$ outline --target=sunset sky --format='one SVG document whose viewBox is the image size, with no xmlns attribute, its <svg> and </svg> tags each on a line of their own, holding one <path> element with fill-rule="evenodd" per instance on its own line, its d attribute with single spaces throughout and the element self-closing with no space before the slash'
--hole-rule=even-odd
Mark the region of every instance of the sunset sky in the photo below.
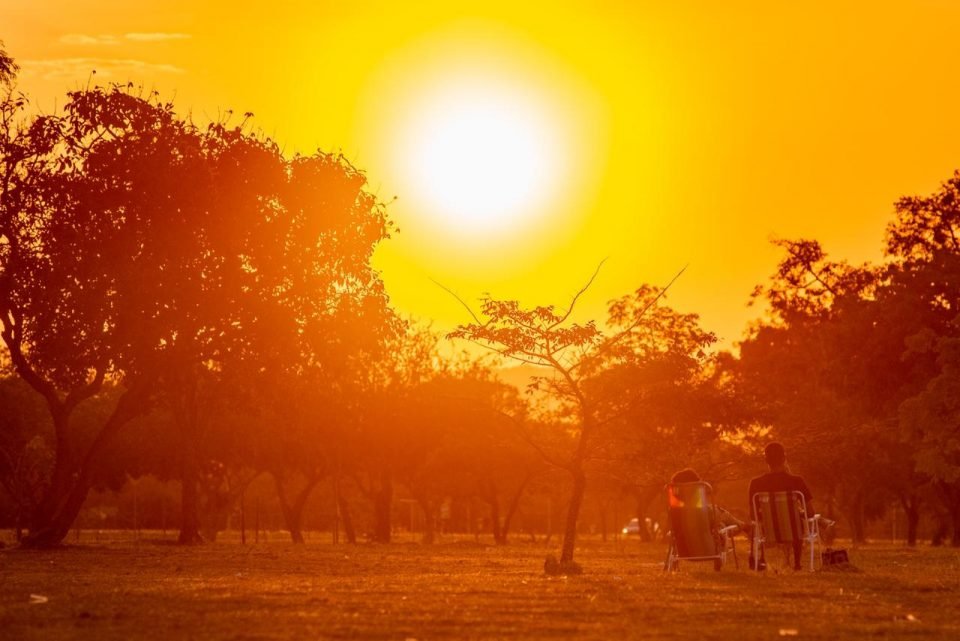
<svg viewBox="0 0 960 641">
<path fill-rule="evenodd" d="M 778 257 L 770 238 L 817 237 L 837 258 L 876 259 L 894 199 L 903 194 L 930 192 L 960 164 L 960 85 L 958 81 L 960 3 L 943 0 L 902 3 L 828 3 L 498 2 L 245 2 L 4 0 L 0 5 L 0 38 L 22 67 L 19 84 L 45 112 L 63 104 L 65 91 L 86 84 L 93 68 L 95 82 L 134 81 L 174 98 L 180 112 L 204 121 L 227 109 L 255 112 L 257 125 L 291 152 L 339 149 L 368 175 L 372 189 L 385 201 L 401 232 L 379 249 L 375 259 L 399 311 L 434 320 L 440 330 L 468 320 L 456 301 L 430 281 L 435 279 L 472 301 L 487 292 L 532 304 L 565 303 L 606 256 L 610 258 L 585 298 L 578 318 L 604 318 L 606 302 L 647 282 L 664 284 L 685 264 L 691 265 L 669 297 L 683 311 L 697 311 L 727 345 L 739 339 L 753 311 L 746 307 L 750 290 L 772 272 Z"/>
</svg>

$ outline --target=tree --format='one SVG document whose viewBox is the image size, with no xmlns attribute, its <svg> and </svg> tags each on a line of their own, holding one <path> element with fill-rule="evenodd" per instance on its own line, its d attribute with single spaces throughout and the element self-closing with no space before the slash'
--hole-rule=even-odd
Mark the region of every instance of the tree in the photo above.
<svg viewBox="0 0 960 641">
<path fill-rule="evenodd" d="M 935 302 L 949 279 L 933 274 L 916 261 L 928 239 L 940 237 L 942 233 L 930 231 L 929 200 L 902 199 L 888 233 L 888 263 L 855 267 L 828 258 L 816 241 L 780 241 L 786 253 L 769 285 L 756 291 L 770 304 L 770 317 L 755 326 L 742 346 L 738 368 L 745 397 L 750 399 L 759 422 L 768 425 L 792 450 L 791 459 L 813 473 L 812 481 L 828 499 L 828 511 L 834 499 L 849 519 L 855 541 L 864 539 L 866 519 L 880 515 L 892 497 L 900 501 L 908 517 L 908 543 L 915 544 L 926 475 L 916 468 L 914 442 L 903 438 L 897 428 L 899 404 L 921 390 L 933 374 L 933 359 L 920 351 L 905 349 L 911 338 L 928 327 L 944 327 L 945 318 Z"/>
<path fill-rule="evenodd" d="M 316 371 L 305 370 L 292 375 L 255 375 L 256 383 L 251 389 L 250 410 L 255 424 L 254 431 L 250 436 L 256 468 L 267 471 L 273 478 L 282 515 L 294 544 L 304 544 L 303 528 L 304 512 L 310 497 L 315 489 L 325 477 L 331 476 L 337 459 L 339 427 L 347 423 L 345 400 L 336 385 Z"/>
<path fill-rule="evenodd" d="M 369 499 L 373 507 L 372 541 L 379 543 L 389 543 L 392 538 L 392 509 L 396 482 L 402 469 L 415 459 L 421 446 L 410 420 L 413 409 L 415 389 L 439 374 L 444 364 L 437 354 L 437 337 L 426 328 L 406 324 L 403 331 L 387 342 L 383 354 L 365 353 L 355 364 L 356 377 L 352 379 L 353 388 L 347 396 L 356 402 L 350 409 L 350 421 L 340 433 L 340 453 L 350 476 L 363 495 Z"/>
<path fill-rule="evenodd" d="M 528 466 L 529 458 L 511 429 L 513 420 L 522 420 L 523 412 L 515 389 L 497 380 L 487 363 L 464 358 L 454 360 L 437 359 L 434 373 L 410 389 L 395 427 L 405 436 L 404 452 L 397 465 L 397 477 L 410 491 L 426 516 L 424 543 L 434 543 L 441 504 L 452 499 L 478 495 L 491 507 L 491 531 L 497 544 L 506 543 L 511 521 L 517 510 L 520 498 L 537 465 Z M 506 490 L 508 494 L 506 509 L 501 513 L 501 499 Z"/>
<path fill-rule="evenodd" d="M 933 195 L 901 198 L 896 205 L 896 216 L 887 228 L 886 251 L 889 260 L 886 271 L 889 284 L 885 301 L 887 308 L 903 310 L 898 314 L 911 320 L 905 339 L 904 361 L 918 363 L 907 398 L 900 396 L 899 419 L 902 437 L 914 447 L 917 471 L 932 482 L 934 494 L 946 510 L 953 529 L 952 544 L 960 547 L 960 457 L 956 448 L 958 350 L 957 323 L 960 306 L 960 172 L 955 172 Z"/>
<path fill-rule="evenodd" d="M 450 456 L 459 463 L 456 469 L 465 474 L 470 488 L 468 492 L 479 496 L 490 508 L 489 522 L 495 545 L 506 545 L 524 496 L 533 483 L 545 474 L 545 463 L 534 448 L 522 438 L 522 434 L 530 434 L 537 431 L 532 425 L 529 405 L 514 387 L 494 380 L 491 374 L 478 369 L 473 384 L 473 421 L 457 420 L 460 434 L 453 440 L 456 451 Z"/>
<path fill-rule="evenodd" d="M 571 483 L 559 564 L 561 571 L 579 571 L 574 559 L 577 524 L 587 482 L 586 465 L 596 449 L 598 432 L 610 418 L 588 390 L 588 381 L 600 371 L 604 361 L 629 352 L 631 343 L 644 340 L 641 335 L 656 331 L 658 315 L 647 316 L 670 286 L 662 289 L 642 287 L 633 295 L 611 305 L 611 321 L 616 330 L 605 336 L 592 320 L 583 324 L 570 321 L 577 302 L 596 277 L 597 273 L 575 294 L 566 309 L 558 310 L 553 306 L 523 307 L 516 301 L 495 299 L 489 296 L 482 298 L 480 316 L 464 304 L 475 322 L 460 327 L 448 336 L 475 342 L 513 360 L 544 368 L 554 376 L 539 377 L 535 382 L 556 405 L 556 412 L 567 428 L 567 438 L 559 451 L 549 452 L 540 445 L 539 450 L 548 462 L 566 471 Z"/>
<path fill-rule="evenodd" d="M 776 241 L 785 254 L 767 287 L 758 287 L 753 298 L 767 300 L 769 317 L 754 326 L 741 347 L 737 370 L 741 388 L 757 422 L 770 430 L 769 436 L 784 441 L 792 463 L 805 472 L 828 514 L 836 502 L 848 518 L 855 541 L 863 541 L 867 518 L 880 515 L 892 488 L 878 481 L 884 478 L 884 465 L 879 462 L 897 436 L 888 427 L 896 409 L 893 400 L 904 380 L 897 377 L 883 378 L 876 373 L 889 370 L 903 352 L 897 345 L 899 327 L 888 324 L 876 299 L 883 286 L 882 274 L 873 265 L 855 266 L 829 259 L 816 240 Z"/>
<path fill-rule="evenodd" d="M 125 147 L 143 151 L 163 148 L 182 132 L 171 120 L 168 106 L 118 91 L 73 92 L 62 116 L 42 116 L 26 122 L 15 119 L 24 102 L 8 100 L 1 105 L 4 131 L 0 137 L 0 194 L 0 331 L 15 372 L 44 399 L 53 422 L 55 461 L 50 482 L 33 516 L 25 545 L 42 546 L 57 544 L 64 536 L 81 506 L 94 476 L 94 461 L 113 435 L 145 408 L 156 373 L 152 364 L 162 340 L 155 303 L 148 295 L 171 284 L 161 279 L 144 278 L 146 272 L 157 274 L 176 257 L 153 252 L 152 223 L 159 222 L 110 200 L 110 196 L 130 186 L 124 176 L 98 171 Z M 124 385 L 111 412 L 91 440 L 82 440 L 70 420 L 80 404 L 102 392 L 109 377 Z"/>
<path fill-rule="evenodd" d="M 184 521 L 181 537 L 185 542 L 197 540 L 195 489 L 199 465 L 194 445 L 203 428 L 197 387 L 228 359 L 283 360 L 324 325 L 319 321 L 346 298 L 356 303 L 356 320 L 376 326 L 387 301 L 378 275 L 368 264 L 374 245 L 389 234 L 389 224 L 380 203 L 364 190 L 365 177 L 338 156 L 320 153 L 285 160 L 274 142 L 248 133 L 243 125 L 212 124 L 205 130 L 175 116 L 172 105 L 125 86 L 72 92 L 62 116 L 38 117 L 24 125 L 16 118 L 24 102 L 8 99 L 2 106 L 3 135 L 0 146 L 0 319 L 3 339 L 16 372 L 45 398 L 56 433 L 56 460 L 49 491 L 35 513 L 27 545 L 50 545 L 61 541 L 87 493 L 98 455 L 121 426 L 145 410 L 158 382 L 183 438 Z M 108 378 L 122 385 L 115 409 L 91 443 L 79 442 L 69 420 L 77 406 L 100 392 Z"/>
<path fill-rule="evenodd" d="M 640 346 L 633 358 L 610 364 L 595 382 L 596 392 L 621 406 L 610 413 L 617 418 L 608 424 L 603 440 L 606 445 L 598 464 L 598 472 L 633 498 L 642 538 L 649 541 L 653 535 L 644 526 L 654 500 L 663 501 L 663 487 L 674 472 L 690 466 L 711 482 L 735 476 L 741 466 L 743 454 L 740 448 L 723 440 L 723 436 L 741 432 L 748 419 L 735 387 L 728 354 L 707 355 L 703 349 L 710 341 L 699 328 L 697 318 L 687 314 L 673 319 L 672 346 L 660 341 Z"/>
</svg>

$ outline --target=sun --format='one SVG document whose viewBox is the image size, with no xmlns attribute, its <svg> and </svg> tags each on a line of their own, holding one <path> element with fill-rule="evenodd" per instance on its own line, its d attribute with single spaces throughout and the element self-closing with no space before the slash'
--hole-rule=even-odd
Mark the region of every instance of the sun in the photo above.
<svg viewBox="0 0 960 641">
<path fill-rule="evenodd" d="M 372 188 L 390 204 L 390 215 L 400 232 L 384 255 L 402 257 L 430 271 L 456 269 L 485 275 L 528 267 L 559 248 L 570 246 L 576 233 L 601 205 L 596 199 L 606 177 L 611 124 L 608 105 L 591 81 L 566 59 L 524 35 L 482 21 L 464 20 L 428 30 L 406 42 L 369 72 L 357 100 L 354 123 L 357 146 L 347 153 L 379 180 Z"/>
<path fill-rule="evenodd" d="M 543 214 L 563 180 L 566 163 L 562 132 L 553 120 L 550 107 L 519 87 L 492 83 L 470 83 L 466 80 L 442 84 L 422 96 L 413 116 L 403 126 L 404 140 L 398 147 L 398 160 L 411 204 L 443 228 L 462 234 L 493 234 L 513 231 Z"/>
</svg>

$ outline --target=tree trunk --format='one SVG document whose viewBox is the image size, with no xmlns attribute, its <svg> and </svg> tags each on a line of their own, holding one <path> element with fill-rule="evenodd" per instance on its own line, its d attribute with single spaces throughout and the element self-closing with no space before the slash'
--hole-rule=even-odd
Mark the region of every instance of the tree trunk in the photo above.
<svg viewBox="0 0 960 641">
<path fill-rule="evenodd" d="M 67 489 L 52 490 L 60 499 L 54 503 L 53 512 L 39 513 L 32 523 L 28 533 L 21 541 L 21 546 L 25 548 L 44 549 L 55 547 L 61 544 L 69 532 L 86 499 L 90 486 L 90 480 L 88 475 L 83 474 Z"/>
<path fill-rule="evenodd" d="M 339 492 L 337 499 L 340 516 L 344 529 L 344 533 L 348 544 L 357 544 L 356 531 L 347 499 Z"/>
<path fill-rule="evenodd" d="M 864 543 L 866 539 L 865 534 L 865 526 L 864 503 L 862 498 L 858 492 L 850 511 L 850 522 L 851 526 L 853 543 L 858 544 Z"/>
<path fill-rule="evenodd" d="M 919 499 L 914 493 L 906 496 L 901 496 L 901 503 L 906 515 L 907 525 L 907 545 L 910 547 L 915 547 L 917 543 L 917 539 L 920 516 L 920 510 Z"/>
<path fill-rule="evenodd" d="M 203 542 L 216 543 L 220 531 L 226 530 L 228 524 L 228 520 L 227 508 L 222 506 L 218 507 L 209 508 L 205 506 L 200 511 L 200 531 Z"/>
<path fill-rule="evenodd" d="M 919 509 L 913 509 L 906 512 L 907 520 L 907 544 L 911 547 L 916 547 L 917 543 L 920 515 Z"/>
<path fill-rule="evenodd" d="M 951 543 L 952 547 L 960 547 L 960 485 L 947 483 L 941 480 L 938 484 L 939 493 L 942 504 L 947 509 L 943 519 L 942 534 L 939 535 L 941 539 L 946 538 L 947 530 L 952 529 Z"/>
<path fill-rule="evenodd" d="M 945 516 L 938 516 L 937 526 L 931 539 L 931 546 L 936 547 L 942 546 L 948 532 L 948 528 L 947 521 Z"/>
<path fill-rule="evenodd" d="M 123 426 L 144 410 L 148 396 L 149 381 L 143 380 L 129 388 L 122 394 L 111 414 L 88 448 L 86 454 L 78 462 L 70 453 L 68 414 L 53 413 L 58 434 L 57 458 L 52 482 L 45 491 L 38 508 L 32 516 L 28 533 L 22 538 L 20 545 L 25 548 L 44 549 L 60 545 L 69 532 L 85 501 L 92 484 L 97 458 Z"/>
<path fill-rule="evenodd" d="M 294 511 L 289 508 L 283 510 L 284 514 L 284 518 L 293 543 L 296 544 L 304 544 L 305 542 L 302 531 L 302 513 Z"/>
<path fill-rule="evenodd" d="M 500 521 L 500 501 L 497 497 L 495 490 L 489 501 L 490 505 L 490 528 L 493 533 L 493 542 L 498 545 L 507 545 L 507 536 Z"/>
<path fill-rule="evenodd" d="M 199 467 L 196 438 L 196 434 L 189 424 L 185 424 L 182 415 L 178 418 L 181 440 L 181 510 L 180 531 L 178 537 L 178 544 L 187 545 L 202 544 L 204 540 L 200 532 L 199 503 Z"/>
<path fill-rule="evenodd" d="M 935 546 L 943 545 L 952 527 L 951 543 L 955 546 L 960 546 L 960 492 L 956 487 L 941 480 L 936 483 L 937 496 L 943 510 L 938 512 L 938 525 L 931 543 Z"/>
<path fill-rule="evenodd" d="M 195 455 L 191 455 L 184 451 L 184 459 L 182 463 L 181 516 L 180 530 L 177 542 L 182 545 L 202 544 L 204 540 L 200 533 L 199 505 L 198 474 Z"/>
<path fill-rule="evenodd" d="M 417 498 L 417 501 L 424 513 L 425 519 L 425 528 L 422 540 L 424 544 L 433 545 L 436 541 L 436 509 L 434 503 L 428 499 Z"/>
<path fill-rule="evenodd" d="M 279 473 L 272 473 L 274 478 L 282 513 L 292 540 L 294 544 L 304 544 L 302 529 L 303 512 L 307 501 L 314 488 L 319 481 L 319 475 L 307 477 L 305 485 L 297 495 L 292 504 L 288 501 L 285 489 Z"/>
<path fill-rule="evenodd" d="M 374 494 L 374 524 L 373 541 L 380 543 L 390 543 L 392 538 L 391 512 L 392 508 L 393 490 L 392 479 L 388 473 L 384 472 L 381 475 L 380 483 Z"/>
<path fill-rule="evenodd" d="M 561 566 L 573 562 L 578 520 L 586 485 L 586 478 L 582 469 L 578 467 L 571 471 L 573 480 L 570 499 L 567 510 L 560 562 Z"/>
<path fill-rule="evenodd" d="M 492 534 L 496 545 L 502 545 L 506 544 L 506 535 L 503 529 L 501 519 L 499 497 L 496 485 L 492 480 L 486 479 L 481 484 L 481 498 L 490 506 L 490 525 Z"/>
<path fill-rule="evenodd" d="M 69 431 L 69 416 L 61 412 L 52 412 L 56 439 L 54 468 L 51 474 L 50 481 L 39 502 L 31 515 L 28 533 L 21 542 L 22 546 L 28 548 L 47 548 L 59 545 L 66 536 L 70 523 L 63 531 L 63 517 L 58 517 L 72 493 L 79 490 L 74 480 L 80 471 L 72 458 L 72 454 L 67 435 Z M 85 500 L 86 491 L 82 493 Z"/>
<path fill-rule="evenodd" d="M 497 543 L 503 545 L 507 544 L 511 523 L 519 508 L 520 501 L 524 492 L 533 475 L 528 474 L 517 489 L 512 498 L 500 528 L 500 535 L 502 540 Z"/>
</svg>

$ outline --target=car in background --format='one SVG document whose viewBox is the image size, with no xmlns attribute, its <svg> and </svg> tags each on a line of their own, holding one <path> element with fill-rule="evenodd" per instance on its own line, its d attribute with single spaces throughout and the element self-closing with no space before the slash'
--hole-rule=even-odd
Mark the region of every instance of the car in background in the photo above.
<svg viewBox="0 0 960 641">
<path fill-rule="evenodd" d="M 639 535 L 641 530 L 640 529 L 639 518 L 633 518 L 622 528 L 621 533 L 627 536 L 635 535 Z"/>
<path fill-rule="evenodd" d="M 641 526 L 638 518 L 632 518 L 621 530 L 621 534 L 625 536 L 641 536 Z M 651 536 L 655 538 L 659 532 L 660 528 L 658 523 L 647 517 L 645 521 L 646 530 Z"/>
</svg>

